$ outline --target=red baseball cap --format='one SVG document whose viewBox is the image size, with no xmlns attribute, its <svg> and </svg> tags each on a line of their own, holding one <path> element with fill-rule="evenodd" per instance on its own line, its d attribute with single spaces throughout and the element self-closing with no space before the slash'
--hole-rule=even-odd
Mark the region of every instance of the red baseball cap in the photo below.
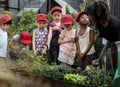
<svg viewBox="0 0 120 87">
<path fill-rule="evenodd" d="M 82 11 L 78 13 L 76 17 L 76 21 L 78 22 L 79 18 L 84 14 L 86 14 L 86 12 L 84 11 Z"/>
<path fill-rule="evenodd" d="M 67 14 L 63 16 L 62 19 L 62 23 L 63 25 L 68 24 L 73 24 L 73 17 L 69 14 Z"/>
<path fill-rule="evenodd" d="M 27 31 L 22 31 L 20 34 L 20 42 L 24 44 L 31 44 L 32 42 L 30 33 Z"/>
<path fill-rule="evenodd" d="M 12 19 L 9 15 L 5 14 L 1 16 L 0 17 L 0 22 L 4 24 L 5 23 L 12 20 Z"/>
<path fill-rule="evenodd" d="M 42 21 L 47 21 L 47 17 L 46 14 L 41 13 L 36 16 L 36 20 L 39 21 L 44 20 Z"/>
<path fill-rule="evenodd" d="M 54 11 L 58 11 L 62 12 L 62 8 L 59 6 L 55 6 L 51 9 L 51 13 L 56 12 Z"/>
</svg>

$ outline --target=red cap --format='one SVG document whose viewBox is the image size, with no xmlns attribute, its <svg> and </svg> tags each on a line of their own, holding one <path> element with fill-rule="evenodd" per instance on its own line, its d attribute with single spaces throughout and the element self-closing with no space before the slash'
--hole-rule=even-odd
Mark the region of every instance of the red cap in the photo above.
<svg viewBox="0 0 120 87">
<path fill-rule="evenodd" d="M 9 15 L 5 14 L 1 16 L 0 17 L 0 21 L 1 23 L 5 23 L 12 20 L 12 19 Z"/>
<path fill-rule="evenodd" d="M 56 6 L 51 9 L 51 13 L 55 12 L 53 11 L 58 11 L 62 12 L 62 8 L 60 6 Z"/>
<path fill-rule="evenodd" d="M 41 13 L 37 15 L 36 20 L 39 21 L 44 20 L 42 21 L 47 21 L 47 17 L 46 14 Z"/>
<path fill-rule="evenodd" d="M 31 38 L 31 36 L 29 32 L 27 31 L 22 31 L 20 34 L 20 42 L 24 44 L 31 44 L 32 43 Z"/>
<path fill-rule="evenodd" d="M 69 14 L 67 14 L 63 16 L 62 19 L 62 23 L 63 25 L 68 24 L 73 24 L 73 17 Z"/>
<path fill-rule="evenodd" d="M 76 17 L 76 21 L 78 22 L 79 18 L 84 14 L 86 14 L 86 12 L 84 11 L 82 11 L 78 13 Z"/>
</svg>

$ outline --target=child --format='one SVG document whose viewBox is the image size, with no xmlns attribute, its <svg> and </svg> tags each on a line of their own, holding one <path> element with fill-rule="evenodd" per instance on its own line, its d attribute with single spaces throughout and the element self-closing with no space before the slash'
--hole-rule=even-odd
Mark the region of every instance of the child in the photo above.
<svg viewBox="0 0 120 87">
<path fill-rule="evenodd" d="M 47 21 L 47 16 L 45 14 L 41 13 L 42 14 L 38 14 L 36 18 L 37 23 L 38 27 L 39 28 L 36 28 L 33 32 L 33 40 L 32 38 L 33 49 L 34 55 L 38 55 L 39 53 L 42 54 L 46 54 L 46 52 L 48 48 L 47 44 L 46 43 L 47 41 L 48 31 L 46 27 Z"/>
<path fill-rule="evenodd" d="M 74 41 L 75 35 L 75 29 L 72 28 L 73 24 L 73 19 L 71 15 L 67 14 L 63 16 L 62 21 L 63 26 L 64 24 L 64 29 L 59 36 L 59 38 L 58 42 L 60 45 L 60 47 L 58 59 L 61 63 L 62 65 L 66 66 L 70 66 L 74 64 L 74 60 L 76 49 Z"/>
<path fill-rule="evenodd" d="M 83 11 L 81 12 L 77 15 L 76 19 L 77 23 L 78 21 L 79 27 L 76 32 L 76 36 L 78 39 L 76 43 L 76 47 L 79 55 L 79 60 L 78 58 L 80 68 L 83 70 L 84 70 L 87 65 L 91 65 L 93 58 L 93 54 L 94 56 L 95 50 L 93 45 L 94 39 L 94 34 L 93 30 L 89 27 L 88 26 L 89 21 L 88 18 L 87 14 Z"/>
<path fill-rule="evenodd" d="M 0 17 L 0 68 L 4 68 L 5 66 L 5 64 L 4 64 L 7 58 L 6 59 L 7 55 L 7 51 L 8 41 L 8 36 L 6 30 L 9 29 L 12 22 L 12 19 L 9 15 L 5 14 L 1 16 Z"/>
<path fill-rule="evenodd" d="M 32 42 L 30 33 L 29 32 L 24 30 L 25 31 L 20 32 L 20 34 L 14 35 L 12 39 L 9 44 L 10 48 L 9 54 L 11 59 L 16 60 L 17 58 L 21 58 L 22 57 L 23 59 L 23 55 L 25 51 L 29 50 L 29 46 Z M 26 56 L 27 56 L 27 55 L 26 54 Z"/>
<path fill-rule="evenodd" d="M 53 7 L 51 11 L 53 19 L 53 23 L 52 21 L 49 25 L 49 27 L 48 42 L 47 41 L 49 51 L 50 61 L 50 62 L 54 62 L 58 64 L 57 57 L 58 59 L 59 47 L 58 40 L 60 32 L 62 31 L 61 23 L 62 11 L 61 7 L 57 6 L 56 6 L 54 7 Z"/>
</svg>

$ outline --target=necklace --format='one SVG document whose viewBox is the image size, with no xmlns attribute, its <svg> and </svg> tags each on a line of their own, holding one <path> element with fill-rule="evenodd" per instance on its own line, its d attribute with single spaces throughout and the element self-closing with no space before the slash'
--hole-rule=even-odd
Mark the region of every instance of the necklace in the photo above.
<svg viewBox="0 0 120 87">
<path fill-rule="evenodd" d="M 80 35 L 81 36 L 85 34 L 86 30 L 86 28 L 80 28 L 79 36 Z"/>
</svg>

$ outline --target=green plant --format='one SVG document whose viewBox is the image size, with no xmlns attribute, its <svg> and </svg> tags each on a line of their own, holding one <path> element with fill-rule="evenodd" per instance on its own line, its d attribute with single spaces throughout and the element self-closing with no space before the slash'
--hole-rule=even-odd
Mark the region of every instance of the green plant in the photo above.
<svg viewBox="0 0 120 87">
<path fill-rule="evenodd" d="M 68 6 L 66 6 L 66 14 L 70 14 L 70 10 Z"/>
<path fill-rule="evenodd" d="M 100 70 L 102 69 L 95 70 L 97 69 L 91 66 L 87 66 L 85 70 L 87 78 L 87 79 L 89 82 L 89 84 L 96 85 L 98 85 L 100 87 L 113 87 L 112 77 L 108 75 L 106 75 L 105 70 L 105 69 Z"/>
<path fill-rule="evenodd" d="M 31 61 L 33 63 L 33 67 L 40 67 L 47 64 L 48 60 L 46 56 L 40 55 L 39 54 L 36 58 Z"/>
<path fill-rule="evenodd" d="M 48 11 L 47 16 L 49 22 L 53 21 L 52 15 L 50 11 L 49 13 Z"/>
<path fill-rule="evenodd" d="M 67 67 L 56 65 L 47 65 L 49 64 L 45 65 L 40 68 L 39 75 L 41 75 L 48 78 L 59 79 L 63 79 L 64 75 L 64 74 L 69 73 L 73 73 L 76 71 L 74 69 Z"/>
<path fill-rule="evenodd" d="M 37 71 L 38 71 L 40 67 L 47 64 L 47 58 L 45 56 L 41 55 L 40 55 L 36 57 L 31 55 L 30 57 L 27 57 L 24 59 L 19 58 L 17 61 L 17 62 L 19 66 L 22 70 L 24 73 L 29 74 L 35 73 L 35 75 L 37 75 Z"/>
<path fill-rule="evenodd" d="M 30 10 L 26 10 L 22 12 L 22 16 L 19 22 L 19 25 L 24 25 L 31 24 L 35 22 L 36 14 L 31 8 Z"/>
<path fill-rule="evenodd" d="M 95 59 L 98 58 L 99 58 L 100 52 L 101 54 L 102 46 L 102 38 L 97 39 L 94 43 L 95 49 L 96 52 L 95 53 Z M 97 28 L 93 26 L 92 28 L 94 29 L 94 34 L 96 35 L 98 33 L 98 29 Z"/>
<path fill-rule="evenodd" d="M 85 84 L 86 82 L 85 83 L 86 79 L 86 76 L 84 76 L 77 74 L 65 74 L 64 76 L 64 80 L 70 81 L 76 83 L 81 84 Z"/>
<path fill-rule="evenodd" d="M 17 31 L 15 32 L 19 32 L 23 30 L 27 30 L 31 32 L 33 31 L 33 29 L 37 27 L 36 22 L 35 24 L 36 20 L 36 14 L 31 8 L 30 10 L 26 10 L 22 12 L 22 15 L 18 23 L 17 24 Z"/>
<path fill-rule="evenodd" d="M 71 13 L 71 14 L 73 18 L 73 28 L 76 29 L 77 29 L 78 25 L 78 24 L 75 19 L 76 19 L 76 13 Z"/>
</svg>

